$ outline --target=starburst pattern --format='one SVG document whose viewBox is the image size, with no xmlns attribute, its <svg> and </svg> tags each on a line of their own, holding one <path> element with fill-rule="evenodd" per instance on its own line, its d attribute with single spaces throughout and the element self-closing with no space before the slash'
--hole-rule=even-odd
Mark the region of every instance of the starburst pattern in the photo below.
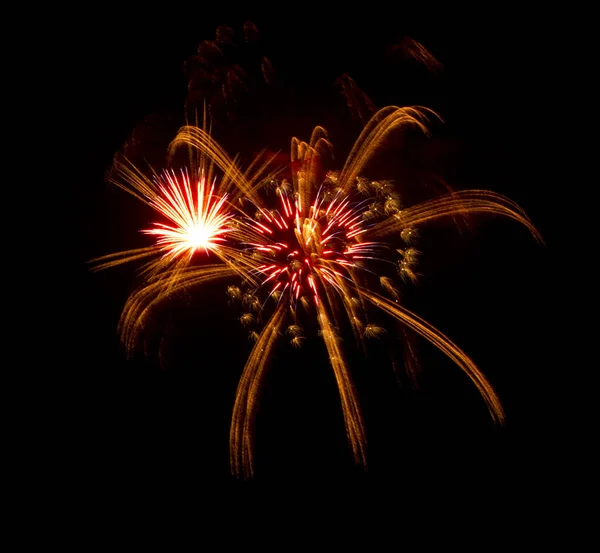
<svg viewBox="0 0 600 553">
<path fill-rule="evenodd" d="M 267 368 L 282 337 L 298 348 L 308 338 L 307 327 L 323 340 L 338 388 L 349 443 L 356 463 L 366 465 L 366 430 L 340 329 L 351 328 L 357 346 L 366 352 L 366 341 L 381 338 L 387 331 L 372 314 L 387 316 L 430 342 L 450 358 L 469 377 L 480 392 L 493 420 L 502 424 L 505 415 L 494 389 L 476 365 L 449 337 L 401 305 L 400 284 L 417 278 L 418 251 L 413 245 L 420 226 L 434 219 L 470 214 L 499 215 L 517 221 L 541 241 L 539 234 L 522 210 L 506 197 L 486 190 L 451 192 L 409 207 L 402 206 L 400 190 L 393 181 L 374 181 L 363 176 L 368 163 L 384 147 L 390 134 L 414 128 L 427 135 L 429 119 L 437 116 L 427 108 L 400 108 L 391 105 L 377 112 L 368 122 L 339 172 L 324 168 L 333 147 L 324 128 L 316 127 L 308 142 L 292 138 L 289 173 L 271 167 L 272 160 L 261 154 L 244 172 L 204 130 L 191 124 L 182 128 L 171 144 L 172 154 L 183 146 L 204 160 L 194 190 L 183 172 L 179 182 L 172 171 L 163 183 L 149 188 L 133 169 L 123 173 L 145 201 L 171 222 L 158 224 L 149 233 L 158 240 L 150 249 L 162 255 L 125 306 L 121 328 L 125 342 L 131 347 L 149 309 L 168 297 L 167 293 L 237 276 L 240 284 L 227 286 L 227 296 L 244 307 L 239 321 L 248 328 L 254 344 L 242 372 L 236 394 L 230 432 L 230 461 L 234 475 L 249 478 L 254 472 L 253 446 L 258 399 Z M 216 263 L 194 263 L 196 250 L 214 256 Z M 201 239 L 191 238 L 199 225 L 203 229 Z M 221 171 L 218 184 L 214 177 L 214 167 Z M 135 252 L 125 259 L 141 257 Z M 103 267 L 116 263 L 109 259 Z"/>
<path fill-rule="evenodd" d="M 206 253 L 216 250 L 225 240 L 225 235 L 233 230 L 227 226 L 233 215 L 226 208 L 226 195 L 220 198 L 214 196 L 214 181 L 208 190 L 205 175 L 198 176 L 196 189 L 192 187 L 189 175 L 183 171 L 179 177 L 172 171 L 165 173 L 163 178 L 165 182 L 158 185 L 158 194 L 150 200 L 153 207 L 172 221 L 171 225 L 155 223 L 155 228 L 142 232 L 157 237 L 156 244 L 162 247 L 166 255 L 174 259 L 185 254 L 190 258 L 198 250 L 202 250 Z"/>
<path fill-rule="evenodd" d="M 171 168 L 158 172 L 149 167 L 144 171 L 127 159 L 116 158 L 109 180 L 151 208 L 157 218 L 150 227 L 140 232 L 153 238 L 153 243 L 144 247 L 110 254 L 91 260 L 95 271 L 135 261 L 146 260 L 139 270 L 142 282 L 139 288 L 130 295 L 124 308 L 119 325 L 119 332 L 130 356 L 135 350 L 138 337 L 152 308 L 174 293 L 195 285 L 229 277 L 237 274 L 245 278 L 250 268 L 246 257 L 236 245 L 247 237 L 243 228 L 237 225 L 234 217 L 239 211 L 235 204 L 241 193 L 250 191 L 256 180 L 263 178 L 269 164 L 268 160 L 258 167 L 259 157 L 253 167 L 253 178 L 247 178 L 214 140 L 206 126 L 189 126 L 186 138 L 192 145 L 185 165 L 178 170 Z M 174 146 L 170 156 L 173 160 L 178 148 Z"/>
</svg>

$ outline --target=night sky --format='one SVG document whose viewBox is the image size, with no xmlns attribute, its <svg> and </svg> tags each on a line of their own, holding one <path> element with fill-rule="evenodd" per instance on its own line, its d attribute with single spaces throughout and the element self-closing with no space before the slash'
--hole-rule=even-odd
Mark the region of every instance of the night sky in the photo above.
<svg viewBox="0 0 600 553">
<path fill-rule="evenodd" d="M 558 446 L 548 438 L 559 417 L 545 392 L 559 371 L 554 345 L 559 335 L 549 310 L 558 285 L 554 269 L 552 214 L 539 147 L 541 115 L 533 108 L 548 81 L 545 36 L 531 32 L 531 22 L 500 14 L 478 15 L 474 26 L 460 12 L 432 18 L 410 13 L 392 17 L 384 13 L 342 18 L 319 15 L 306 6 L 295 15 L 249 13 L 151 12 L 135 18 L 117 12 L 96 14 L 94 30 L 78 29 L 64 41 L 67 116 L 73 130 L 65 156 L 74 161 L 75 176 L 69 199 L 74 231 L 69 242 L 67 289 L 54 310 L 61 383 L 57 401 L 61 418 L 55 433 L 59 454 L 65 452 L 68 477 L 83 500 L 98 496 L 153 495 L 159 489 L 186 498 L 210 490 L 256 490 L 275 481 L 283 492 L 299 484 L 324 488 L 339 484 L 349 490 L 371 485 L 396 486 L 408 497 L 469 491 L 486 496 L 483 488 L 510 498 L 540 496 L 545 488 L 540 467 Z M 479 217 L 473 229 L 454 230 L 450 222 L 429 225 L 417 247 L 425 252 L 420 280 L 407 291 L 409 307 L 449 336 L 468 353 L 499 392 L 509 419 L 505 429 L 495 428 L 474 386 L 455 365 L 427 344 L 420 342 L 422 372 L 417 390 L 403 377 L 397 379 L 384 351 L 374 349 L 370 359 L 352 358 L 367 430 L 369 471 L 353 466 L 332 371 L 320 343 L 295 352 L 285 348 L 274 358 L 262 395 L 257 424 L 255 482 L 239 483 L 230 476 L 228 453 L 229 424 L 237 381 L 251 346 L 222 285 L 211 285 L 176 302 L 156 318 L 155 336 L 165 336 L 162 367 L 155 349 L 128 361 L 116 331 L 122 306 L 136 283 L 135 263 L 93 274 L 87 263 L 90 258 L 145 244 L 137 230 L 148 224 L 151 213 L 103 178 L 116 152 L 141 128 L 135 152 L 157 157 L 183 120 L 187 81 L 182 68 L 202 40 L 213 40 L 218 25 L 229 25 L 237 35 L 232 57 L 249 66 L 249 94 L 242 95 L 235 122 L 222 115 L 214 127 L 226 150 L 247 159 L 261 147 L 287 152 L 292 135 L 307 139 L 313 126 L 323 124 L 342 153 L 361 128 L 350 115 L 334 82 L 346 72 L 376 105 L 426 105 L 444 118 L 431 139 L 409 147 L 408 162 L 418 168 L 429 165 L 457 189 L 482 188 L 505 194 L 523 207 L 548 243 L 538 246 L 526 230 L 510 220 Z M 407 36 L 425 46 L 444 68 L 431 72 L 396 48 Z M 271 91 L 253 79 L 259 52 L 272 62 L 275 78 Z M 242 25 L 251 19 L 261 34 L 257 45 L 244 44 Z"/>
</svg>

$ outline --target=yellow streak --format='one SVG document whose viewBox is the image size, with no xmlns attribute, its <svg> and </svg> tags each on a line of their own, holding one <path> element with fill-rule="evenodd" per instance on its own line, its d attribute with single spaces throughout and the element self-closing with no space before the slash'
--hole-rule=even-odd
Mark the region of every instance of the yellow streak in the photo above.
<svg viewBox="0 0 600 553">
<path fill-rule="evenodd" d="M 404 210 L 397 214 L 392 216 L 371 228 L 365 234 L 365 239 L 387 236 L 408 227 L 414 227 L 433 219 L 460 214 L 484 213 L 508 217 L 524 225 L 531 233 L 538 242 L 543 243 L 542 237 L 525 213 L 517 204 L 506 197 L 490 191 L 482 190 L 466 190 L 449 194 L 417 204 Z"/>
<path fill-rule="evenodd" d="M 160 193 L 156 184 L 129 160 L 125 158 L 123 162 L 114 160 L 113 171 L 107 178 L 108 182 L 112 183 L 142 202 L 154 209 L 151 199 L 159 196 Z M 152 169 L 150 173 L 160 181 L 160 177 Z"/>
<path fill-rule="evenodd" d="M 126 263 L 132 261 L 146 258 L 147 257 L 156 255 L 156 246 L 154 246 L 123 251 L 105 255 L 97 258 L 92 259 L 88 262 L 95 265 L 90 269 L 93 271 L 99 271 Z"/>
<path fill-rule="evenodd" d="M 332 143 L 328 141 L 326 130 L 322 127 L 318 126 L 314 128 L 309 144 L 294 137 L 292 138 L 290 158 L 292 163 L 292 174 L 293 188 L 298 198 L 300 215 L 304 217 L 308 217 L 308 211 L 312 202 L 312 194 L 316 192 L 318 188 L 317 176 L 319 176 L 318 165 L 320 159 L 324 156 L 327 151 L 331 151 L 333 147 Z M 295 165 L 300 161 L 300 169 Z"/>
<path fill-rule="evenodd" d="M 235 160 L 230 158 L 223 148 L 213 139 L 207 131 L 198 127 L 186 125 L 182 127 L 169 146 L 169 153 L 172 157 L 176 150 L 182 145 L 199 151 L 201 155 L 206 157 L 224 172 L 218 191 L 220 195 L 230 192 L 232 204 L 244 196 L 259 206 L 261 202 L 256 190 L 260 180 L 278 174 L 279 169 L 265 175 L 267 169 L 275 158 L 276 154 L 264 161 L 261 166 L 255 168 L 264 151 L 255 158 L 244 175 Z M 249 176 L 253 172 L 252 178 Z"/>
<path fill-rule="evenodd" d="M 427 115 L 439 117 L 436 113 L 427 108 L 418 106 L 401 108 L 394 106 L 387 106 L 375 113 L 364 128 L 347 158 L 339 178 L 339 185 L 344 194 L 348 194 L 356 178 L 368 162 L 380 148 L 383 142 L 392 131 L 398 128 L 415 126 L 428 135 L 426 124 L 428 120 Z"/>
<path fill-rule="evenodd" d="M 359 294 L 357 298 L 360 302 L 357 306 L 352 300 L 352 293 L 346 280 L 334 271 L 337 264 L 335 261 L 330 261 L 325 264 L 332 269 L 332 273 L 338 294 L 338 298 L 333 294 L 329 292 L 330 288 L 324 279 L 320 279 L 323 288 L 326 292 L 327 298 L 331 309 L 335 316 L 336 311 L 335 307 L 338 299 L 341 299 L 346 315 L 351 324 L 357 343 L 365 350 L 364 329 L 364 324 L 361 317 L 365 308 Z M 355 271 L 347 268 L 348 272 L 347 277 L 353 282 L 356 289 L 360 290 L 361 287 L 358 281 L 358 276 Z"/>
<path fill-rule="evenodd" d="M 323 304 L 319 303 L 317 307 L 319 322 L 326 347 L 335 376 L 341 400 L 347 436 L 350 444 L 355 462 L 366 467 L 366 439 L 364 425 L 355 390 L 349 371 L 327 312 Z"/>
<path fill-rule="evenodd" d="M 232 267 L 221 265 L 208 265 L 204 266 L 173 270 L 154 277 L 147 283 L 132 293 L 127 300 L 121 315 L 118 328 L 123 343 L 129 356 L 133 354 L 139 334 L 143 328 L 147 316 L 152 308 L 175 293 L 187 288 L 220 279 L 230 277 L 236 274 Z"/>
<path fill-rule="evenodd" d="M 475 384 L 483 398 L 494 421 L 501 424 L 505 421 L 505 415 L 501 403 L 491 385 L 480 371 L 473 361 L 456 345 L 447 337 L 434 327 L 413 313 L 396 303 L 366 289 L 361 289 L 361 295 L 376 306 L 417 332 L 437 347 L 459 366 Z"/>
<path fill-rule="evenodd" d="M 251 478 L 253 474 L 253 442 L 258 392 L 265 375 L 265 370 L 271 357 L 274 346 L 283 328 L 287 304 L 281 303 L 271 317 L 261 332 L 250 354 L 238 383 L 234 405 L 230 430 L 230 461 L 232 473 L 238 477 Z"/>
</svg>

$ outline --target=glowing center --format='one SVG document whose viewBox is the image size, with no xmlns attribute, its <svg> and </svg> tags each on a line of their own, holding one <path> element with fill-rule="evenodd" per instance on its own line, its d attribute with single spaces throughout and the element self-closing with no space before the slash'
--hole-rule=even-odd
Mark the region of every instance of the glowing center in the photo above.
<svg viewBox="0 0 600 553">
<path fill-rule="evenodd" d="M 195 250 L 200 248 L 207 249 L 213 246 L 211 239 L 213 234 L 209 228 L 202 226 L 198 226 L 188 229 L 186 236 L 186 241 L 191 249 Z"/>
</svg>

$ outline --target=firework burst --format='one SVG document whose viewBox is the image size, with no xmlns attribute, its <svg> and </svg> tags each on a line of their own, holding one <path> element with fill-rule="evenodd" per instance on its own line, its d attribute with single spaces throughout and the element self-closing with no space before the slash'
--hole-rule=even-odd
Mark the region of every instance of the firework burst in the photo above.
<svg viewBox="0 0 600 553">
<path fill-rule="evenodd" d="M 445 335 L 400 304 L 397 280 L 415 280 L 418 252 L 412 245 L 419 225 L 436 218 L 477 213 L 507 216 L 526 226 L 538 240 L 539 234 L 519 207 L 503 196 L 482 189 L 449 194 L 403 209 L 396 188 L 390 181 L 373 181 L 359 176 L 391 132 L 414 126 L 426 134 L 428 118 L 436 115 L 426 108 L 404 108 L 388 107 L 376 112 L 355 144 L 341 171 L 323 173 L 322 162 L 332 147 L 323 128 L 316 127 L 309 142 L 292 139 L 290 179 L 272 179 L 269 183 L 276 196 L 275 206 L 257 194 L 248 203 L 255 213 L 243 219 L 244 228 L 256 237 L 244 243 L 248 257 L 256 263 L 248 281 L 260 282 L 235 291 L 247 310 L 241 320 L 254 326 L 250 335 L 256 342 L 244 369 L 236 395 L 230 435 L 230 459 L 234 474 L 250 478 L 253 473 L 253 438 L 257 399 L 275 343 L 286 336 L 293 346 L 300 346 L 304 338 L 304 326 L 315 322 L 325 345 L 338 387 L 348 438 L 356 463 L 366 465 L 366 446 L 365 427 L 350 370 L 339 337 L 339 327 L 349 323 L 360 347 L 364 348 L 366 340 L 380 337 L 386 330 L 370 320 L 373 311 L 385 314 L 400 322 L 407 329 L 427 339 L 457 364 L 477 386 L 494 421 L 503 423 L 504 414 L 501 404 L 491 385 L 469 357 Z M 402 248 L 394 248 L 390 241 L 381 241 L 392 237 L 403 242 Z"/>
<path fill-rule="evenodd" d="M 244 229 L 236 223 L 235 216 L 239 211 L 235 204 L 240 192 L 250 193 L 257 180 L 265 177 L 268 161 L 259 166 L 260 156 L 254 161 L 253 180 L 242 174 L 237 165 L 212 138 L 207 127 L 187 126 L 188 132 L 184 135 L 190 144 L 186 164 L 177 169 L 172 167 L 158 172 L 149 167 L 145 172 L 127 159 L 116 159 L 108 180 L 130 194 L 153 210 L 156 219 L 149 228 L 141 230 L 142 234 L 152 237 L 152 243 L 144 247 L 110 254 L 91 260 L 94 270 L 101 270 L 130 262 L 144 260 L 139 270 L 143 283 L 127 300 L 119 325 L 120 333 L 129 353 L 133 353 L 147 316 L 153 307 L 175 292 L 200 284 L 237 275 L 245 279 L 252 267 L 236 245 L 247 238 Z M 179 143 L 173 143 L 170 153 L 171 162 L 176 157 Z"/>
<path fill-rule="evenodd" d="M 227 288 L 227 294 L 243 306 L 240 322 L 248 327 L 254 344 L 242 372 L 235 397 L 230 432 L 230 459 L 233 475 L 250 478 L 254 470 L 253 443 L 259 393 L 276 346 L 285 337 L 297 348 L 305 341 L 308 326 L 322 337 L 337 384 L 349 443 L 356 463 L 366 466 L 366 439 L 365 426 L 351 373 L 340 339 L 340 328 L 350 325 L 359 347 L 365 349 L 366 340 L 379 338 L 385 331 L 371 315 L 376 313 L 391 317 L 409 331 L 426 338 L 468 375 L 480 392 L 494 421 L 502 423 L 505 416 L 498 396 L 474 362 L 444 334 L 400 304 L 399 281 L 417 279 L 416 266 L 419 253 L 413 245 L 419 226 L 434 219 L 470 214 L 502 215 L 523 225 L 541 242 L 538 232 L 520 208 L 506 197 L 484 190 L 454 191 L 410 207 L 402 207 L 397 187 L 392 181 L 375 181 L 363 177 L 368 163 L 384 146 L 390 133 L 415 128 L 427 135 L 429 121 L 437 115 L 426 108 L 400 108 L 391 105 L 378 111 L 366 124 L 340 171 L 332 172 L 324 167 L 333 147 L 324 128 L 316 126 L 308 142 L 292 138 L 289 174 L 271 168 L 272 160 L 260 154 L 244 172 L 203 129 L 189 124 L 181 129 L 171 144 L 171 154 L 183 146 L 201 160 L 198 180 L 172 171 L 152 183 L 132 166 L 119 169 L 128 186 L 123 187 L 149 205 L 167 220 L 146 231 L 156 242 L 148 248 L 105 258 L 101 268 L 158 253 L 158 259 L 143 268 L 144 284 L 127 300 L 120 326 L 126 345 L 132 346 L 149 310 L 171 292 L 238 275 L 240 282 Z"/>
<path fill-rule="evenodd" d="M 172 171 L 163 173 L 163 183 L 158 184 L 158 193 L 151 201 L 152 206 L 170 220 L 173 224 L 154 223 L 155 228 L 142 231 L 146 234 L 156 236 L 156 243 L 164 252 L 164 256 L 170 261 L 186 255 L 188 263 L 196 251 L 202 250 L 207 254 L 211 251 L 218 251 L 226 239 L 226 234 L 234 230 L 227 225 L 233 216 L 226 206 L 226 195 L 219 198 L 214 195 L 214 181 L 208 190 L 206 177 L 202 174 L 198 176 L 195 190 L 191 184 L 189 174 L 183 170 L 179 177 Z"/>
</svg>

